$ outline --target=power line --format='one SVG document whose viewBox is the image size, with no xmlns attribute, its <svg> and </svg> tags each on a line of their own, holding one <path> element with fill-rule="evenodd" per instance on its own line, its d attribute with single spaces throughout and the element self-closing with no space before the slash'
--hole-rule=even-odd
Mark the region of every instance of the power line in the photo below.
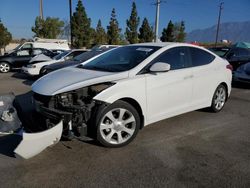
<svg viewBox="0 0 250 188">
<path fill-rule="evenodd" d="M 221 12 L 223 8 L 224 2 L 221 2 L 219 8 L 219 13 L 217 27 L 216 34 L 215 47 L 217 46 L 218 38 L 218 37 L 220 26 Z"/>
</svg>

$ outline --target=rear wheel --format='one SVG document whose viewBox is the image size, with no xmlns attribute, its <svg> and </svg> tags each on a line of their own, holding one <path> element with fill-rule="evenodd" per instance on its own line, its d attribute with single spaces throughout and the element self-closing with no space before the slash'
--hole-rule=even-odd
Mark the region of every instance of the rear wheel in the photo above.
<svg viewBox="0 0 250 188">
<path fill-rule="evenodd" d="M 225 87 L 226 86 L 220 85 L 219 85 L 215 91 L 212 101 L 211 107 L 210 108 L 213 112 L 217 112 L 221 111 L 225 104 L 227 97 L 227 91 Z"/>
<path fill-rule="evenodd" d="M 0 72 L 2 73 L 6 73 L 10 71 L 11 69 L 11 67 L 9 63 L 4 62 L 0 62 Z"/>
<path fill-rule="evenodd" d="M 97 116 L 97 140 L 102 144 L 107 147 L 120 147 L 126 145 L 132 141 L 136 136 L 138 132 L 140 125 L 140 118 L 138 113 L 133 106 L 132 107 L 129 103 L 122 101 L 118 101 L 103 109 Z"/>
</svg>

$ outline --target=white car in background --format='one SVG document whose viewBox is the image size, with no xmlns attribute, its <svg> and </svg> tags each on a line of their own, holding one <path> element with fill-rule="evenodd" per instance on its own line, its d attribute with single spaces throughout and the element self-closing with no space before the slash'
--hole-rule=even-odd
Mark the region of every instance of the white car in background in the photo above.
<svg viewBox="0 0 250 188">
<path fill-rule="evenodd" d="M 60 62 L 72 59 L 77 56 L 87 51 L 85 50 L 80 49 L 76 49 L 74 50 L 66 51 L 62 53 L 57 55 L 50 60 L 49 60 L 44 57 L 39 56 L 32 59 L 28 65 L 22 67 L 22 71 L 30 76 L 37 76 L 42 74 L 42 69 L 49 65 Z M 37 62 L 37 58 L 41 58 L 39 57 L 43 58 L 44 61 L 40 62 Z"/>
<path fill-rule="evenodd" d="M 81 138 L 89 137 L 97 140 L 106 147 L 120 147 L 125 145 L 132 141 L 136 136 L 139 130 L 148 125 L 164 119 L 195 110 L 208 107 L 214 112 L 219 112 L 224 106 L 231 92 L 232 67 L 229 63 L 212 52 L 200 47 L 188 44 L 176 43 L 145 43 L 125 46 L 114 49 L 89 60 L 77 66 L 65 68 L 49 74 L 36 81 L 32 86 L 32 90 L 34 93 L 34 102 L 37 112 L 42 114 L 47 118 L 43 133 L 36 133 L 43 135 L 38 136 L 30 134 L 28 138 L 23 134 L 23 140 L 15 151 L 18 154 L 27 158 L 33 156 L 51 144 L 60 140 L 61 135 L 70 139 L 78 137 Z M 35 148 L 36 152 L 31 148 Z"/>
</svg>

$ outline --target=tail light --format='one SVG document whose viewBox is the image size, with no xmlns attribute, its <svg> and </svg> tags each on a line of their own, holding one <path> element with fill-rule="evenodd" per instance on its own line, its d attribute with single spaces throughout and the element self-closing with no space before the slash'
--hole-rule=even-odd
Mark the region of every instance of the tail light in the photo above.
<svg viewBox="0 0 250 188">
<path fill-rule="evenodd" d="M 230 64 L 229 64 L 225 67 L 228 69 L 232 71 L 233 71 L 233 66 Z"/>
</svg>

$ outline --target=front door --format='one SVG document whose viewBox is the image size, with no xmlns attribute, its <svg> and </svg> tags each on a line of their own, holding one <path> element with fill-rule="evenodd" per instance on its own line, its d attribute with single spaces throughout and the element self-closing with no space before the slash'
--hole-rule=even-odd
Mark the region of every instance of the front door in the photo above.
<svg viewBox="0 0 250 188">
<path fill-rule="evenodd" d="M 161 62 L 167 63 L 171 65 L 170 71 L 162 73 L 150 74 L 149 72 L 146 76 L 146 84 L 147 106 L 147 118 L 148 123 L 150 123 L 164 119 L 184 112 L 188 109 L 192 95 L 192 82 L 193 78 L 192 71 L 188 64 L 188 51 L 183 47 L 177 47 L 166 51 L 156 58 L 152 63 Z"/>
</svg>

